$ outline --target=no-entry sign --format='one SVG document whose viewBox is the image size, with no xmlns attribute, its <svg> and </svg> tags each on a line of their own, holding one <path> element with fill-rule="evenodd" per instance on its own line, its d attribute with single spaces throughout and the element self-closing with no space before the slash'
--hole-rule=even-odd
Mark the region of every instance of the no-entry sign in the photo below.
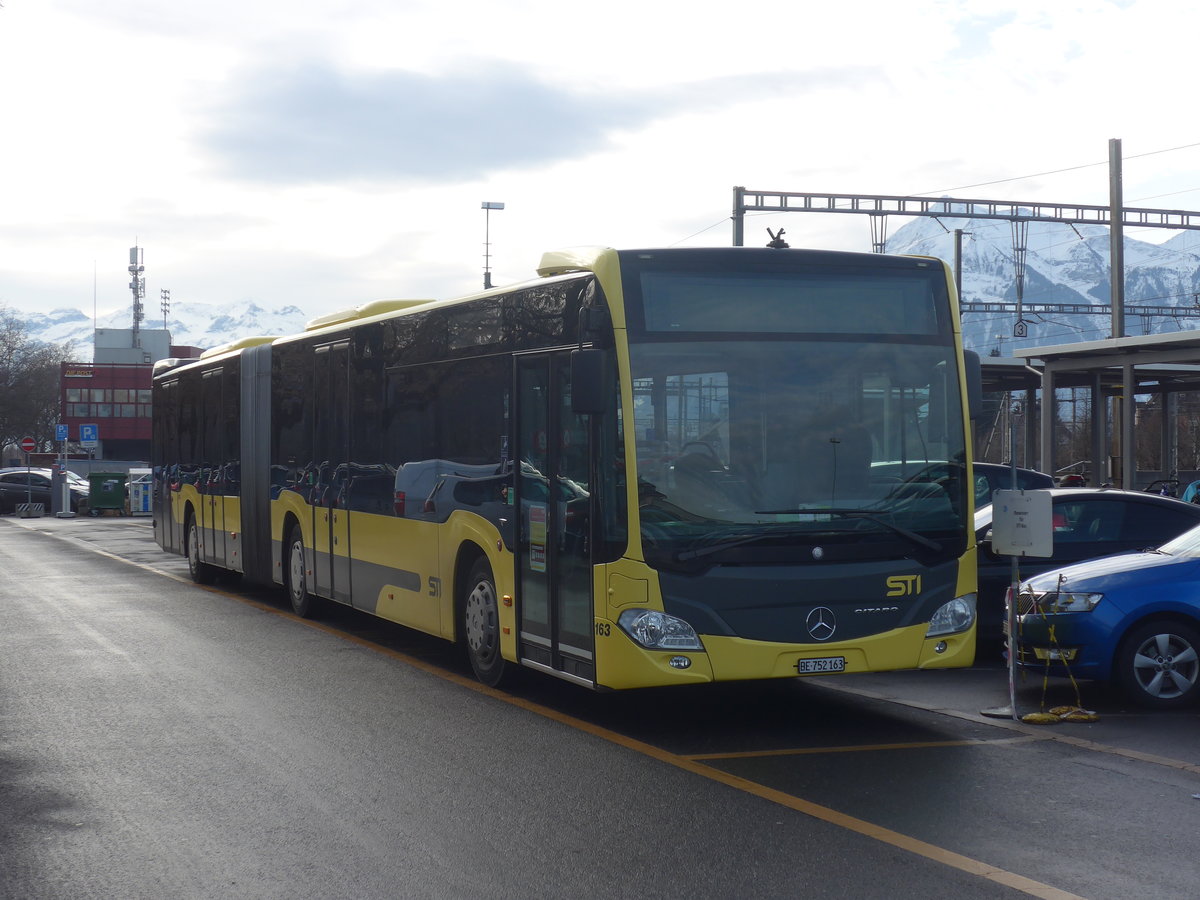
<svg viewBox="0 0 1200 900">
<path fill-rule="evenodd" d="M 21 439 L 19 446 L 26 453 L 31 453 L 35 451 L 36 447 L 36 443 L 32 437 L 25 437 Z"/>
</svg>

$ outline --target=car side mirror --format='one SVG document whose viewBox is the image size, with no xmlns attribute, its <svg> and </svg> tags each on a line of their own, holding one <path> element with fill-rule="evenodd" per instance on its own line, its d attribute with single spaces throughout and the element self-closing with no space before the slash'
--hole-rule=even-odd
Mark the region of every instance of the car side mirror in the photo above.
<svg viewBox="0 0 1200 900">
<path fill-rule="evenodd" d="M 995 553 L 992 547 L 993 541 L 993 531 L 991 527 L 988 527 L 981 536 L 977 538 L 977 546 L 980 551 L 994 557 Z"/>
</svg>

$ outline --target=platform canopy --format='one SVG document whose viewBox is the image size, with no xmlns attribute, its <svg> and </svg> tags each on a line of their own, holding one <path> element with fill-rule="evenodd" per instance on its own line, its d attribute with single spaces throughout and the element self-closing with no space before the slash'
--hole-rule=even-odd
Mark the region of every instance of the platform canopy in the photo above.
<svg viewBox="0 0 1200 900">
<path fill-rule="evenodd" d="M 1043 397 L 1052 397 L 1057 388 L 1086 387 L 1092 391 L 1092 410 L 1102 410 L 1104 396 L 1120 396 L 1120 448 L 1134 447 L 1135 395 L 1144 394 L 1168 395 L 1180 391 L 1200 391 L 1200 330 L 1169 333 L 1029 348 L 1015 351 L 1013 360 L 984 359 L 984 390 L 1029 391 L 1040 389 Z M 1041 404 L 1039 469 L 1052 473 L 1057 469 L 1054 457 L 1056 419 L 1052 402 Z M 1104 473 L 1106 457 L 1118 455 L 1109 453 L 1105 416 L 1092 415 L 1092 472 Z M 1136 454 L 1121 451 L 1121 485 L 1136 488 Z M 1163 470 L 1174 468 L 1164 462 Z"/>
</svg>

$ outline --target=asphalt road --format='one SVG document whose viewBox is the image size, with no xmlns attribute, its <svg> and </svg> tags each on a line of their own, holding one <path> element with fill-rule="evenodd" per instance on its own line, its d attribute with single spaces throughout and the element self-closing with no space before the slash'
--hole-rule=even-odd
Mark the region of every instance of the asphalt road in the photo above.
<svg viewBox="0 0 1200 900">
<path fill-rule="evenodd" d="M 146 519 L 0 519 L 0 898 L 167 897 L 944 897 L 1190 897 L 1198 893 L 1197 835 L 1200 826 L 1200 720 L 1196 711 L 1145 715 L 1085 685 L 1082 699 L 1101 721 L 1041 728 L 979 714 L 1007 702 L 1007 676 L 996 662 L 957 672 L 901 673 L 600 695 L 530 673 L 502 692 L 478 686 L 454 647 L 342 608 L 318 624 L 294 619 L 277 593 L 187 584 L 184 560 L 159 552 Z M 1072 688 L 1055 683 L 1043 702 L 1041 682 L 1019 685 L 1018 710 L 1075 700 Z"/>
</svg>

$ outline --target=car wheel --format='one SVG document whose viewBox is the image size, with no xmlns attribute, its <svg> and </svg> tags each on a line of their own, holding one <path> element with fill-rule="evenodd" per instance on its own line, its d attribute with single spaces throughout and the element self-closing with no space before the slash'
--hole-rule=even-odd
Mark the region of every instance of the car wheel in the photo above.
<svg viewBox="0 0 1200 900">
<path fill-rule="evenodd" d="M 1169 620 L 1160 620 L 1144 623 L 1131 630 L 1122 641 L 1117 660 L 1117 675 L 1126 694 L 1137 704 L 1151 708 L 1175 708 L 1189 705 L 1200 699 L 1200 632 L 1190 624 Z"/>
<path fill-rule="evenodd" d="M 286 585 L 288 596 L 295 614 L 302 618 L 314 618 L 321 611 L 321 598 L 310 593 L 307 588 L 307 576 L 306 557 L 300 525 L 293 525 L 288 538 L 287 563 L 285 570 L 287 581 Z"/>
<path fill-rule="evenodd" d="M 470 663 L 477 678 L 486 685 L 497 686 L 507 674 L 508 666 L 501 654 L 497 595 L 491 570 L 486 560 L 480 558 L 472 567 L 465 585 L 462 607 L 463 634 Z"/>
<path fill-rule="evenodd" d="M 198 527 L 194 518 L 189 518 L 187 527 L 186 554 L 188 563 L 189 575 L 192 581 L 198 584 L 212 584 L 216 577 L 217 570 L 212 566 L 201 561 L 200 556 L 200 539 Z"/>
</svg>

